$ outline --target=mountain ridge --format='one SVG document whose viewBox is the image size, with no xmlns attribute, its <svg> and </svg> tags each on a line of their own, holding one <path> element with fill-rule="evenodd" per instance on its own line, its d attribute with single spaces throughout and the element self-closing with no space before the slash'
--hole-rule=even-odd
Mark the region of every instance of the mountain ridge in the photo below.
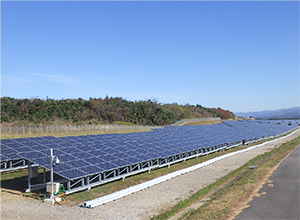
<svg viewBox="0 0 300 220">
<path fill-rule="evenodd" d="M 264 119 L 296 119 L 300 118 L 300 106 L 296 106 L 296 107 L 287 108 L 283 108 L 275 110 L 268 110 L 248 112 L 234 112 L 235 115 L 239 117 L 243 117 L 246 118 L 250 117 Z"/>
</svg>

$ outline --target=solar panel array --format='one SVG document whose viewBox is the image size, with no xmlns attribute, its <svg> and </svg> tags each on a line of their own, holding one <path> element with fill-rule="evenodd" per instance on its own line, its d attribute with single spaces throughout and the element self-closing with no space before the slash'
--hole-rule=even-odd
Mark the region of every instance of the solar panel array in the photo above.
<svg viewBox="0 0 300 220">
<path fill-rule="evenodd" d="M 205 148 L 224 143 L 231 143 L 241 140 L 249 140 L 287 132 L 298 127 L 297 121 L 250 121 L 227 121 L 219 124 L 209 125 L 187 126 L 172 126 L 159 129 L 153 129 L 153 132 L 95 135 L 56 138 L 52 137 L 23 138 L 19 139 L 7 139 L 1 140 L 1 161 L 11 160 L 20 158 L 24 158 L 45 168 L 50 169 L 49 149 L 53 148 L 53 154 L 60 159 L 60 164 L 54 167 L 54 172 L 59 175 L 69 180 L 71 180 L 126 166 L 153 159 L 166 157 L 201 148 Z"/>
</svg>

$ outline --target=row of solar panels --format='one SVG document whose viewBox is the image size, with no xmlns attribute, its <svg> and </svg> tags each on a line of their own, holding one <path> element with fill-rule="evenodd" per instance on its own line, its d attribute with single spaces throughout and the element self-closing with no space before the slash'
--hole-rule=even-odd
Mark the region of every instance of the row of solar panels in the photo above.
<svg viewBox="0 0 300 220">
<path fill-rule="evenodd" d="M 1 161 L 13 160 L 20 158 L 24 158 L 45 168 L 50 170 L 49 155 L 49 148 L 54 149 L 54 155 L 59 157 L 61 163 L 54 168 L 54 172 L 67 179 L 74 179 L 93 174 L 153 159 L 166 157 L 201 148 L 205 148 L 225 143 L 230 143 L 241 140 L 246 140 L 283 133 L 298 127 L 299 121 L 227 121 L 220 124 L 192 126 L 182 126 L 166 127 L 162 129 L 155 129 L 151 132 L 123 134 L 117 134 L 95 135 L 57 138 L 53 137 L 44 137 L 1 140 Z"/>
</svg>

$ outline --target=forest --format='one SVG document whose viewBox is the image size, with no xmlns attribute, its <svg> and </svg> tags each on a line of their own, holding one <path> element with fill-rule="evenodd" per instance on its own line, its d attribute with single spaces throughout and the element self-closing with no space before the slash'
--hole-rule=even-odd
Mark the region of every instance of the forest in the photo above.
<svg viewBox="0 0 300 220">
<path fill-rule="evenodd" d="M 98 124 L 117 123 L 143 125 L 169 125 L 183 119 L 196 118 L 206 118 L 219 117 L 223 119 L 235 118 L 232 112 L 218 108 L 206 108 L 200 105 L 180 105 L 176 103 L 170 104 L 162 104 L 153 99 L 134 101 L 130 101 L 126 100 L 121 97 L 110 97 L 106 96 L 105 98 L 92 98 L 85 100 L 81 98 L 75 99 L 66 99 L 58 100 L 46 98 L 45 100 L 37 98 L 29 99 L 17 99 L 9 97 L 1 97 L 1 123 L 16 123 L 45 124 L 49 124 L 58 121 L 65 124 Z"/>
</svg>

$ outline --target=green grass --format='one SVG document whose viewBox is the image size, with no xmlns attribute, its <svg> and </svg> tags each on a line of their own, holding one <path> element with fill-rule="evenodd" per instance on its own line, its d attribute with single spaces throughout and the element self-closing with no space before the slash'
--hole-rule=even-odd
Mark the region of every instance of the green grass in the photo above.
<svg viewBox="0 0 300 220">
<path fill-rule="evenodd" d="M 25 170 L 21 170 L 11 171 L 3 173 L 1 173 L 1 188 L 5 188 L 15 190 L 22 190 L 25 185 L 26 188 L 27 184 L 27 176 L 28 174 L 27 169 Z"/>
</svg>

